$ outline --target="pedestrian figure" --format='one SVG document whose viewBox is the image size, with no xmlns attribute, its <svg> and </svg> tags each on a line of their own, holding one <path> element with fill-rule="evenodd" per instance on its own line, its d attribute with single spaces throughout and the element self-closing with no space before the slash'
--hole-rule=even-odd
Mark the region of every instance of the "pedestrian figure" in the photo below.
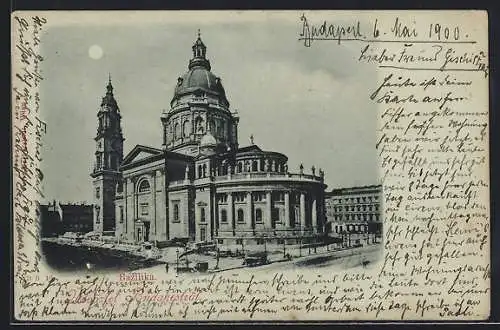
<svg viewBox="0 0 500 330">
<path fill-rule="evenodd" d="M 165 267 L 166 273 L 170 272 L 169 271 L 169 264 L 167 263 L 166 262 Z"/>
</svg>

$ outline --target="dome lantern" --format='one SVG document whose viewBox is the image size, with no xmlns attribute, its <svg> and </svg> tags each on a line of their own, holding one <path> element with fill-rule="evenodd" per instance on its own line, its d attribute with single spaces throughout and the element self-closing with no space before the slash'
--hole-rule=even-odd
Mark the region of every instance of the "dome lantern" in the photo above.
<svg viewBox="0 0 500 330">
<path fill-rule="evenodd" d="M 194 67 L 199 66 L 203 67 L 210 71 L 211 68 L 210 63 L 206 58 L 206 47 L 202 40 L 201 39 L 200 31 L 198 28 L 198 35 L 197 39 L 193 45 L 192 47 L 193 53 L 193 58 L 190 60 L 188 68 L 191 69 Z"/>
</svg>

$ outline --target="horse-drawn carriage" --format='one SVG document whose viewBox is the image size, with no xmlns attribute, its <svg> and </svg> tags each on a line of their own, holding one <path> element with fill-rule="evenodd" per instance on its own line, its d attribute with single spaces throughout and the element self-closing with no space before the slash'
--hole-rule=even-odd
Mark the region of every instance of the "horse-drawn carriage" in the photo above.
<svg viewBox="0 0 500 330">
<path fill-rule="evenodd" d="M 269 263 L 268 256 L 267 252 L 263 251 L 258 251 L 260 252 L 249 252 L 245 255 L 244 259 L 243 264 L 244 265 L 251 267 L 268 264 Z"/>
</svg>

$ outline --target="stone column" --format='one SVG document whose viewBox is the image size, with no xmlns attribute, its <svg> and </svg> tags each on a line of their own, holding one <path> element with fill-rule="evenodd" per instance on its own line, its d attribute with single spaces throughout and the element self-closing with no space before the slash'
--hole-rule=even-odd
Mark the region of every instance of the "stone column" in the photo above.
<svg viewBox="0 0 500 330">
<path fill-rule="evenodd" d="M 251 192 L 247 192 L 247 212 L 248 228 L 254 230 L 254 226 L 252 226 L 253 220 L 253 205 L 252 194 Z"/>
<path fill-rule="evenodd" d="M 123 231 L 122 232 L 125 237 L 128 233 L 128 221 L 127 202 L 128 198 L 127 193 L 127 179 L 124 179 L 122 185 L 123 183 L 123 196 L 124 206 L 123 204 L 124 210 L 124 220 L 123 218 L 124 223 L 124 225 L 123 223 L 124 229 L 122 226 Z"/>
<path fill-rule="evenodd" d="M 233 199 L 233 195 L 230 191 L 228 194 L 227 206 L 228 205 L 227 215 L 227 219 L 231 225 L 232 231 L 233 229 L 233 235 L 236 229 L 236 223 L 234 220 L 234 210 Z"/>
<path fill-rule="evenodd" d="M 270 228 L 272 228 L 272 221 L 271 217 L 272 213 L 272 208 L 271 191 L 267 191 L 266 194 L 266 223 L 265 227 Z"/>
<path fill-rule="evenodd" d="M 211 230 L 212 232 L 212 240 L 215 236 L 213 235 L 218 236 L 219 227 L 220 225 L 219 212 L 219 207 L 217 199 L 217 195 L 215 191 L 214 190 L 212 197 L 212 207 L 213 209 L 211 213 L 211 217 L 213 218 L 213 226 Z"/>
<path fill-rule="evenodd" d="M 136 184 L 137 178 L 134 177 L 131 181 L 132 183 L 132 208 L 133 212 L 132 219 L 134 223 L 137 218 L 137 214 L 136 205 L 137 204 L 136 197 L 137 196 L 136 191 Z M 134 231 L 134 235 L 135 237 L 135 233 Z"/>
<path fill-rule="evenodd" d="M 284 193 L 284 206 L 285 210 L 284 211 L 285 222 L 284 224 L 286 228 L 287 229 L 292 227 L 290 213 L 290 194 L 288 191 Z"/>
<path fill-rule="evenodd" d="M 305 193 L 301 192 L 303 193 L 300 193 L 300 225 L 301 231 L 303 230 L 305 226 L 306 212 L 305 197 Z"/>
<path fill-rule="evenodd" d="M 126 199 L 127 201 L 127 219 L 126 217 L 127 225 L 127 238 L 132 241 L 134 241 L 135 233 L 135 180 L 130 179 L 126 179 L 127 193 Z"/>
<path fill-rule="evenodd" d="M 318 222 L 317 219 L 317 202 L 316 197 L 313 197 L 313 199 L 311 209 L 312 228 L 312 229 L 314 233 L 318 232 L 317 227 Z"/>
<path fill-rule="evenodd" d="M 153 217 L 153 227 L 152 229 L 150 225 L 150 241 L 152 237 L 155 241 L 158 240 L 157 235 L 157 219 L 156 205 L 157 201 L 156 184 L 157 177 L 156 174 L 156 170 L 154 170 L 151 175 L 152 181 L 153 182 L 152 189 L 153 190 L 152 194 L 153 206 L 152 204 L 153 210 L 152 209 Z"/>
</svg>

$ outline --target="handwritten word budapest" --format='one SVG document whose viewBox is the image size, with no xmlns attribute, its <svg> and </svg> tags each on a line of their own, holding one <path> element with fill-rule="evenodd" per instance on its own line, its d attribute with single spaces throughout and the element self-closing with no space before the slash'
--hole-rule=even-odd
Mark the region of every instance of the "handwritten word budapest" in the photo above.
<svg viewBox="0 0 500 330">
<path fill-rule="evenodd" d="M 391 43 L 396 42 L 402 42 L 425 43 L 431 42 L 454 43 L 475 43 L 474 39 L 470 41 L 468 33 L 462 33 L 460 25 L 452 25 L 448 26 L 437 22 L 428 24 L 427 28 L 422 30 L 415 21 L 404 20 L 398 17 L 395 18 L 392 23 L 384 26 L 375 18 L 372 23 L 363 25 L 361 21 L 357 20 L 352 22 L 338 22 L 336 23 L 324 21 L 318 24 L 311 24 L 304 14 L 300 17 L 301 25 L 301 31 L 299 35 L 299 41 L 303 41 L 304 47 L 310 47 L 313 41 L 335 41 L 339 44 L 343 41 L 387 42 Z"/>
</svg>

